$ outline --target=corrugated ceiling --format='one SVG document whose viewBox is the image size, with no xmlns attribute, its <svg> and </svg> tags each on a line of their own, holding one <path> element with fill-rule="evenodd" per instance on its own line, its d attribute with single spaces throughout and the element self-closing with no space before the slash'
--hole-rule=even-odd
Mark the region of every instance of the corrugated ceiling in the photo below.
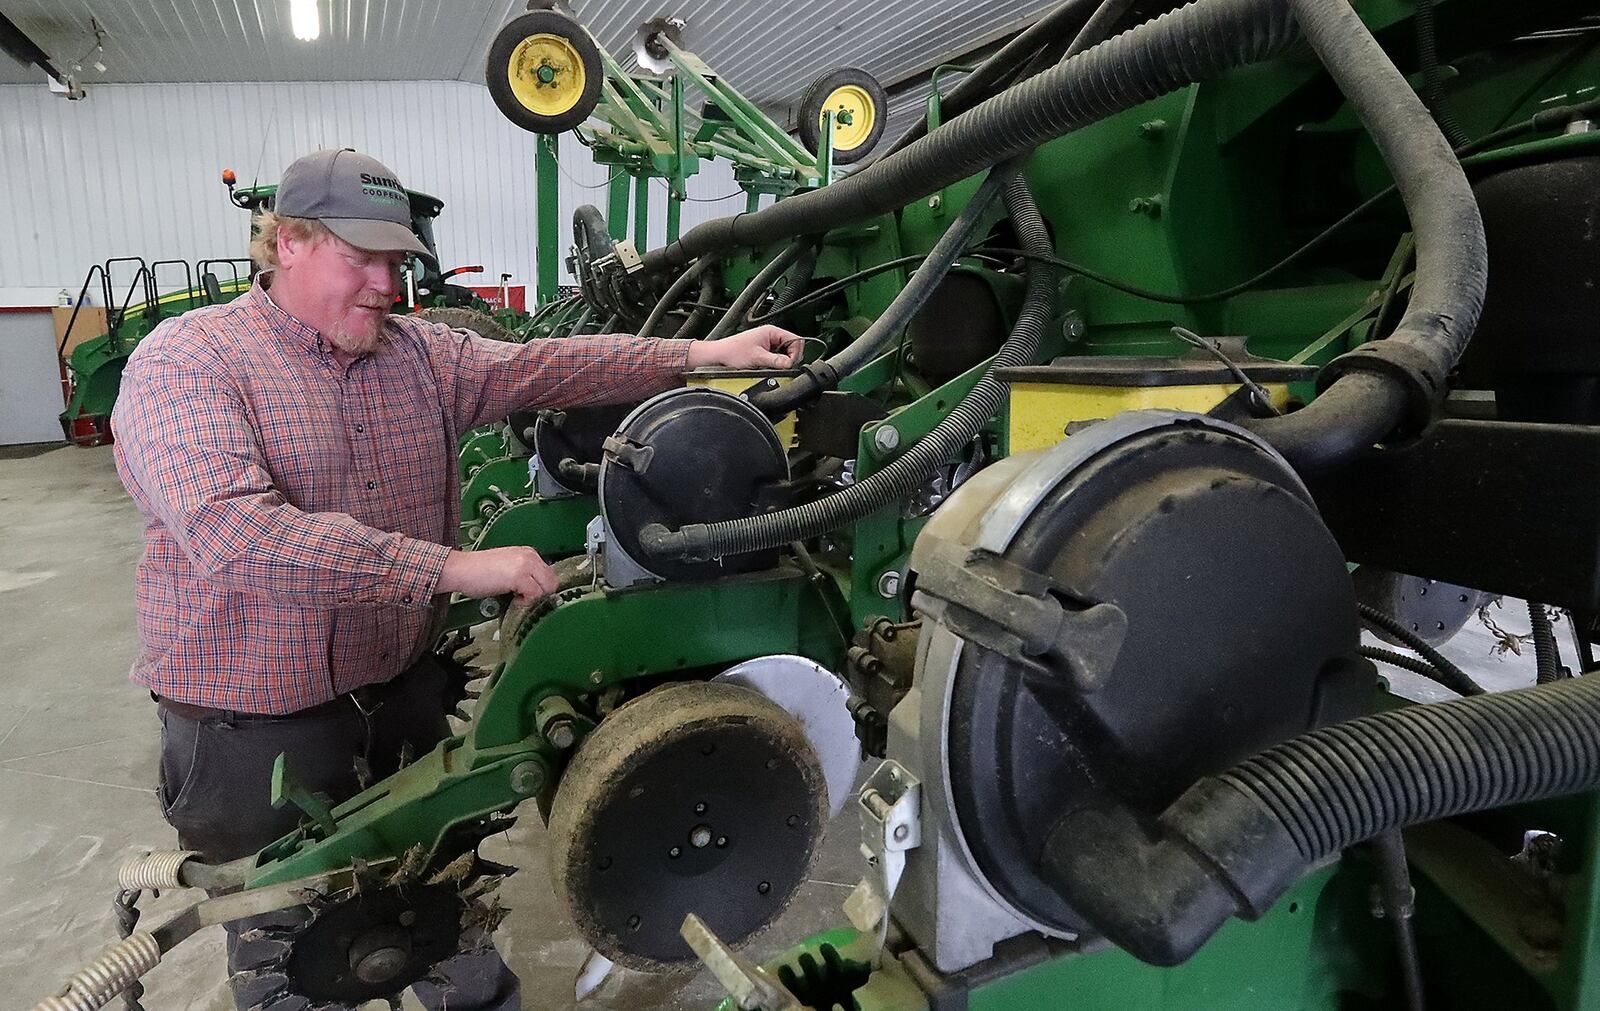
<svg viewBox="0 0 1600 1011">
<path fill-rule="evenodd" d="M 439 0 L 319 0 L 323 36 L 314 42 L 300 42 L 289 31 L 289 0 L 0 0 L 0 8 L 64 69 L 79 61 L 84 83 L 211 82 L 337 80 L 463 80 L 481 84 L 486 51 L 499 27 L 526 6 L 519 0 L 468 3 Z M 633 0 L 577 0 L 572 8 L 608 50 L 629 66 L 636 27 L 652 17 L 671 15 L 688 21 L 683 41 L 748 96 L 778 113 L 797 101 L 807 84 L 821 72 L 843 66 L 861 67 L 891 86 L 926 70 L 941 57 L 967 52 L 1029 21 L 1053 3 L 1049 0 L 813 0 L 808 4 L 777 5 L 751 0 L 687 0 L 656 6 Z M 0 55 L 0 83 L 42 83 L 42 73 Z M 95 53 L 91 17 L 106 31 L 103 52 Z M 91 66 L 96 59 L 107 67 L 102 74 Z"/>
</svg>

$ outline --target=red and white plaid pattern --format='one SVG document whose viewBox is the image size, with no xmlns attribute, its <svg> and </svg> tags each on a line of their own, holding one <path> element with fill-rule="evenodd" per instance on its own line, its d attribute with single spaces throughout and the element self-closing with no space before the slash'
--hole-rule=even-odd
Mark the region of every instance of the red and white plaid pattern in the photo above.
<svg viewBox="0 0 1600 1011">
<path fill-rule="evenodd" d="M 341 369 L 317 331 L 274 304 L 259 284 L 242 298 L 164 322 L 136 348 L 125 370 L 113 420 L 118 471 L 146 520 L 146 545 L 134 579 L 141 648 L 130 677 L 164 697 L 192 704 L 252 713 L 283 714 L 316 705 L 362 685 L 389 680 L 427 648 L 437 608 L 435 589 L 459 521 L 456 449 L 461 432 L 521 407 L 565 407 L 640 399 L 678 383 L 690 343 L 608 335 L 507 344 L 409 317 L 391 315 L 378 349 Z"/>
</svg>

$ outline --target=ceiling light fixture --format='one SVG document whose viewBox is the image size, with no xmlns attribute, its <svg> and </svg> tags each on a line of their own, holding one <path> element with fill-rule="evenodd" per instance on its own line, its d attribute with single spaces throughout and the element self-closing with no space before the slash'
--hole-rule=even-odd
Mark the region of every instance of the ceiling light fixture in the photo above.
<svg viewBox="0 0 1600 1011">
<path fill-rule="evenodd" d="M 290 0 L 291 27 L 295 38 L 304 41 L 314 41 L 320 36 L 320 16 L 317 0 Z"/>
</svg>

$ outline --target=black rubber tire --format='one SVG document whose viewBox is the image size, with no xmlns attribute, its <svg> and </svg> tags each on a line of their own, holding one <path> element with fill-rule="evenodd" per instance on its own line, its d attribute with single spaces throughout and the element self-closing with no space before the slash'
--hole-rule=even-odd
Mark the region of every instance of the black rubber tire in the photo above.
<svg viewBox="0 0 1600 1011">
<path fill-rule="evenodd" d="M 815 79 L 808 87 L 802 97 L 797 115 L 799 137 L 806 148 L 815 154 L 820 144 L 820 117 L 825 101 L 830 94 L 842 86 L 855 85 L 866 92 L 874 107 L 874 124 L 866 139 L 848 151 L 834 149 L 832 159 L 835 165 L 851 164 L 862 159 L 871 152 L 882 138 L 886 127 L 888 114 L 888 98 L 885 88 L 870 74 L 858 68 L 843 68 L 827 72 Z"/>
<path fill-rule="evenodd" d="M 585 29 L 572 18 L 553 10 L 541 10 L 525 14 L 508 23 L 495 37 L 486 60 L 485 79 L 490 95 L 503 115 L 520 128 L 539 134 L 559 134 L 575 128 L 587 119 L 599 102 L 605 71 L 598 47 Z M 585 76 L 583 91 L 575 106 L 560 114 L 551 116 L 537 113 L 523 105 L 513 93 L 507 71 L 513 53 L 524 40 L 536 34 L 556 35 L 569 43 L 578 54 Z"/>
<path fill-rule="evenodd" d="M 512 343 L 523 343 L 522 339 L 502 325 L 491 316 L 478 310 L 462 307 L 439 307 L 422 310 L 416 314 L 417 318 L 434 323 L 442 323 L 452 328 L 469 330 L 484 338 Z"/>
</svg>

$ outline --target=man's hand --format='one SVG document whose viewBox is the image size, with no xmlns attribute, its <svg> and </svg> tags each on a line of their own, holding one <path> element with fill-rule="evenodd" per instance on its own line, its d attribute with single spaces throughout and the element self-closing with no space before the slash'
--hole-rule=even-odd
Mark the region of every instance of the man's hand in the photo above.
<svg viewBox="0 0 1600 1011">
<path fill-rule="evenodd" d="M 556 591 L 557 579 L 552 569 L 533 548 L 518 546 L 510 546 L 479 551 L 452 550 L 447 558 L 436 589 L 440 592 L 459 592 L 471 598 L 484 598 L 512 593 L 520 604 L 531 601 Z"/>
<path fill-rule="evenodd" d="M 803 337 L 771 324 L 766 324 L 717 340 L 696 342 L 690 345 L 688 363 L 690 368 L 713 367 L 744 369 L 790 368 L 799 362 L 803 345 Z"/>
</svg>

